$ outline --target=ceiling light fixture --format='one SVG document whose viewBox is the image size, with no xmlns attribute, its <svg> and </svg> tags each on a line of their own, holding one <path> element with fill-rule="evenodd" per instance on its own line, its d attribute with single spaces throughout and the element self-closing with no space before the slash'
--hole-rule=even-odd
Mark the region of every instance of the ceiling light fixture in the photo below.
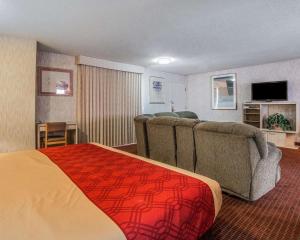
<svg viewBox="0 0 300 240">
<path fill-rule="evenodd" d="M 155 59 L 154 58 L 153 62 L 159 64 L 164 65 L 169 64 L 175 61 L 175 59 L 170 57 L 159 57 Z"/>
</svg>

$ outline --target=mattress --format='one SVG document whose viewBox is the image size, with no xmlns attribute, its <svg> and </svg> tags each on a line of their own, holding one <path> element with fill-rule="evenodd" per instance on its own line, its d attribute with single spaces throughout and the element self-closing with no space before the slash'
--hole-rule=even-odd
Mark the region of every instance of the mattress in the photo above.
<svg viewBox="0 0 300 240">
<path fill-rule="evenodd" d="M 97 239 L 129 239 L 128 235 L 112 217 L 93 202 L 91 197 L 75 184 L 71 177 L 65 173 L 62 169 L 44 154 L 36 150 L 25 151 L 12 153 L 0 153 L 0 239 L 12 239 L 16 240 L 21 239 L 41 239 L 45 240 L 52 239 L 60 240 L 73 239 L 73 240 L 80 239 L 90 240 Z M 98 144 L 94 144 L 112 153 L 130 157 L 197 179 L 207 184 L 213 197 L 214 213 L 214 220 L 216 217 L 221 207 L 222 201 L 221 189 L 217 182 L 206 177 L 151 160 Z"/>
</svg>

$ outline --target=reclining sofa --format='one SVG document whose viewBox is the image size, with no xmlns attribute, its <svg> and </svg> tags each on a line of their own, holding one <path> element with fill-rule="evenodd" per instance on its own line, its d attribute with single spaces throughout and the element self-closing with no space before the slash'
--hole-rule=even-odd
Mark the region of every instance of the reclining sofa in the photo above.
<svg viewBox="0 0 300 240">
<path fill-rule="evenodd" d="M 139 155 L 188 170 L 211 178 L 219 182 L 223 191 L 249 201 L 254 201 L 258 199 L 275 187 L 280 178 L 280 169 L 279 162 L 282 155 L 280 150 L 273 143 L 267 143 L 259 129 L 249 125 L 240 123 L 202 122 L 196 118 L 185 118 L 176 113 L 179 116 L 172 116 L 162 113 L 151 115 L 140 115 L 135 118 L 136 134 L 137 138 L 138 154 Z"/>
</svg>

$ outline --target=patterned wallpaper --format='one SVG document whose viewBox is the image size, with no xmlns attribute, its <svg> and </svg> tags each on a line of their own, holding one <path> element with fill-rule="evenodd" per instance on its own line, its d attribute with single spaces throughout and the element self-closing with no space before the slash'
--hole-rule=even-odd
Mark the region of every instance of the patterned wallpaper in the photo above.
<svg viewBox="0 0 300 240">
<path fill-rule="evenodd" d="M 27 149 L 33 149 L 35 146 L 35 82 L 36 64 L 36 41 L 13 38 L 4 36 L 0 36 L 0 110 L 0 152 L 6 152 Z"/>
<path fill-rule="evenodd" d="M 77 67 L 75 63 L 75 57 L 66 55 L 47 52 L 38 52 L 37 57 L 37 65 L 40 66 L 52 67 L 56 68 L 69 69 L 73 70 L 73 96 L 37 96 L 37 100 L 36 115 L 36 120 L 42 122 L 59 121 L 76 122 L 76 99 Z"/>
</svg>

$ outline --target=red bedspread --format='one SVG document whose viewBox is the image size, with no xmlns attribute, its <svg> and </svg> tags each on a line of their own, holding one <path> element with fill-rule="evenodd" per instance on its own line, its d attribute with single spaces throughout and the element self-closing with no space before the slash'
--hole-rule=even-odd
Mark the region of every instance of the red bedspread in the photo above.
<svg viewBox="0 0 300 240">
<path fill-rule="evenodd" d="M 90 144 L 82 144 L 78 145 L 72 145 L 65 147 L 56 147 L 39 150 L 46 155 L 63 171 L 67 174 L 70 178 L 92 202 L 110 217 L 122 230 L 128 239 L 196 239 L 209 229 L 213 223 L 214 217 L 214 202 L 211 190 L 206 183 L 199 180 L 123 154 L 115 152 Z"/>
</svg>

